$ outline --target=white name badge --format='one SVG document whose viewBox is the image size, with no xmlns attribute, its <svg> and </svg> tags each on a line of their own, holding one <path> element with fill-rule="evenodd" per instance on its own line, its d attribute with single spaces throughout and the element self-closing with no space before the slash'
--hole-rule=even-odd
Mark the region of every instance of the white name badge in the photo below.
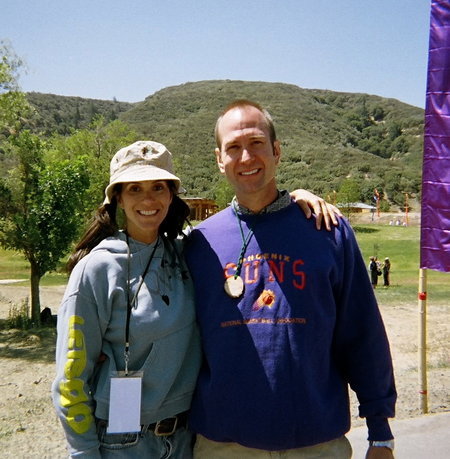
<svg viewBox="0 0 450 459">
<path fill-rule="evenodd" d="M 140 415 L 141 411 L 142 374 L 142 372 L 134 373 L 128 376 L 122 377 L 123 372 L 119 372 L 119 375 L 111 378 L 110 396 L 109 417 L 107 433 L 126 433 L 139 432 L 141 429 Z"/>
</svg>

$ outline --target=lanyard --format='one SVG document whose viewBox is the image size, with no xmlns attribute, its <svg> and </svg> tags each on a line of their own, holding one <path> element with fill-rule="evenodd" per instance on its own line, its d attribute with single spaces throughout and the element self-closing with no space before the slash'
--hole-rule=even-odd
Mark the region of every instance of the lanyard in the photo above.
<svg viewBox="0 0 450 459">
<path fill-rule="evenodd" d="M 242 241 L 242 245 L 240 253 L 237 264 L 236 272 L 234 278 L 239 277 L 241 272 L 244 258 L 246 250 L 254 233 L 253 229 L 249 227 L 249 231 L 245 237 L 244 234 L 241 220 L 236 210 L 234 202 L 233 205 L 233 210 L 236 217 L 238 221 Z"/>
<path fill-rule="evenodd" d="M 124 357 L 125 361 L 125 375 L 128 376 L 129 350 L 130 345 L 129 341 L 130 325 L 131 312 L 136 300 L 138 294 L 150 266 L 151 262 L 154 257 L 156 250 L 159 245 L 159 236 L 155 244 L 146 266 L 141 276 L 141 279 L 136 291 L 131 301 L 130 300 L 130 262 L 131 260 L 128 234 L 126 234 L 127 250 L 127 313 L 126 322 L 125 345 Z"/>
</svg>

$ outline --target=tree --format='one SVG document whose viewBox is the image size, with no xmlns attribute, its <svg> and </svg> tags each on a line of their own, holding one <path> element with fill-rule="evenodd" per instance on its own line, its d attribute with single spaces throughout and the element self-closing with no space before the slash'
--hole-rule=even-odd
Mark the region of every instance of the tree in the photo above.
<svg viewBox="0 0 450 459">
<path fill-rule="evenodd" d="M 219 209 L 223 209 L 228 206 L 232 199 L 234 195 L 234 191 L 228 181 L 221 176 L 220 177 L 215 186 L 213 195 L 216 202 L 219 207 Z"/>
<path fill-rule="evenodd" d="M 383 184 L 380 178 L 374 178 L 372 179 L 364 180 L 361 185 L 360 192 L 360 197 L 364 203 L 368 203 L 375 206 L 374 191 L 376 188 L 380 194 L 381 201 L 385 200 Z"/>
<path fill-rule="evenodd" d="M 10 139 L 18 164 L 10 173 L 8 177 L 0 182 L 0 208 L 4 211 L 0 219 L 0 246 L 22 252 L 30 264 L 31 296 L 31 319 L 38 324 L 40 320 L 40 307 L 39 286 L 42 276 L 47 272 L 55 269 L 62 256 L 66 253 L 78 230 L 81 219 L 81 207 L 85 192 L 89 185 L 85 157 L 73 161 L 65 160 L 45 163 L 44 156 L 46 146 L 37 135 L 24 131 Z"/>
<path fill-rule="evenodd" d="M 48 159 L 57 160 L 72 160 L 85 156 L 90 185 L 84 203 L 84 220 L 89 219 L 104 197 L 104 190 L 109 180 L 110 162 L 114 154 L 121 148 L 132 143 L 138 139 L 137 133 L 124 123 L 118 120 L 108 123 L 100 115 L 91 124 L 89 128 L 76 131 L 69 136 L 54 136 L 51 147 L 46 154 Z"/>
<path fill-rule="evenodd" d="M 351 204 L 356 202 L 360 200 L 360 195 L 361 193 L 359 184 L 355 180 L 351 179 L 346 179 L 342 184 L 337 195 L 337 199 L 339 204 L 345 209 L 347 214 L 347 218 L 350 218 L 350 212 Z"/>
<path fill-rule="evenodd" d="M 14 52 L 10 44 L 6 41 L 0 39 L 0 132 L 4 131 L 11 133 L 16 131 L 22 117 L 29 113 L 30 107 L 26 99 L 25 94 L 19 90 L 18 81 L 20 70 L 23 66 L 23 62 Z"/>
</svg>

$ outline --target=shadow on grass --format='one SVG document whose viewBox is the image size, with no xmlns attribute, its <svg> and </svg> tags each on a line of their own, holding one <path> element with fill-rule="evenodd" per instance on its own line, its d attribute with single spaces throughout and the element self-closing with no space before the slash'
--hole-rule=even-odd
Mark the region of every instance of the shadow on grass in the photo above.
<svg viewBox="0 0 450 459">
<path fill-rule="evenodd" d="M 25 330 L 13 329 L 4 329 L 5 320 L 0 320 L 0 359 L 19 359 L 29 361 L 47 363 L 54 362 L 55 356 L 56 330 L 54 327 L 44 327 Z"/>
<path fill-rule="evenodd" d="M 355 233 L 367 233 L 365 234 L 380 232 L 380 229 L 369 227 L 354 226 L 353 229 Z"/>
</svg>

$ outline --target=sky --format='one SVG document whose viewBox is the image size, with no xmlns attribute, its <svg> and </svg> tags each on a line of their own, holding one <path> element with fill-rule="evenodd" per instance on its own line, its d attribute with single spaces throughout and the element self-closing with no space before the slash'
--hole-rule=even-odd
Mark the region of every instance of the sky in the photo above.
<svg viewBox="0 0 450 459">
<path fill-rule="evenodd" d="M 98 99 L 138 102 L 166 87 L 195 81 L 223 79 L 290 83 L 303 88 L 372 94 L 395 99 L 424 108 L 428 57 L 430 0 L 128 0 L 0 0 L 0 40 L 8 40 L 17 55 L 26 62 L 26 73 L 22 72 L 19 81 L 22 90 Z"/>
</svg>

